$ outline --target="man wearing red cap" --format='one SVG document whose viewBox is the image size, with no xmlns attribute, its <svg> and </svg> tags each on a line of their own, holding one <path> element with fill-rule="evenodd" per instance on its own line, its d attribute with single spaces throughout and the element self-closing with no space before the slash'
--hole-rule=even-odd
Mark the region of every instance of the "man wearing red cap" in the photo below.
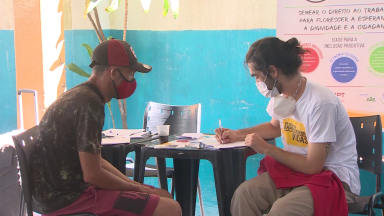
<svg viewBox="0 0 384 216">
<path fill-rule="evenodd" d="M 136 71 L 147 73 L 151 71 L 152 67 L 138 62 L 132 47 L 124 41 L 112 39 L 103 42 L 95 48 L 91 58 L 92 74 L 88 81 L 73 88 L 60 96 L 47 110 L 40 123 L 36 141 L 36 146 L 33 150 L 30 157 L 30 170 L 33 198 L 33 210 L 46 215 L 63 215 L 77 213 L 92 213 L 98 215 L 124 215 L 128 216 L 145 215 L 181 215 L 181 209 L 179 205 L 167 191 L 140 184 L 128 178 L 101 157 L 101 135 L 105 117 L 104 110 L 104 104 L 108 102 L 113 98 L 124 99 L 132 95 L 136 88 L 136 83 L 134 76 Z"/>
</svg>

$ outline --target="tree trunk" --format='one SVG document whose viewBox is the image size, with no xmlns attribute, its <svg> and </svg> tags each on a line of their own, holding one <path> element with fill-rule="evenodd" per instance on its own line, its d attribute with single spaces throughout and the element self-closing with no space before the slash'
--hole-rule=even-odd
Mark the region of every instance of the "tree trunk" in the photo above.
<svg viewBox="0 0 384 216">
<path fill-rule="evenodd" d="M 102 30 L 99 18 L 97 9 L 96 7 L 92 10 L 94 10 L 94 13 L 96 21 L 97 26 L 101 37 L 102 41 L 105 41 L 106 39 L 104 35 L 103 30 Z"/>
<path fill-rule="evenodd" d="M 126 41 L 126 37 L 127 25 L 128 9 L 128 0 L 125 0 L 125 10 L 124 25 L 123 40 L 124 41 Z"/>
<path fill-rule="evenodd" d="M 125 111 L 124 113 L 124 108 L 122 100 L 118 100 L 119 107 L 121 115 L 122 121 L 123 130 L 124 129 L 128 129 L 127 121 Z"/>
<path fill-rule="evenodd" d="M 128 12 L 128 0 L 125 0 L 125 11 L 124 22 L 123 37 L 123 41 L 126 41 L 127 22 Z M 123 99 L 123 102 L 122 107 L 123 105 L 123 110 L 125 118 L 125 124 L 127 125 L 126 119 L 127 115 L 127 112 L 126 99 Z M 123 125 L 124 127 L 124 123 L 123 121 Z M 128 126 L 127 127 L 128 129 Z"/>
<path fill-rule="evenodd" d="M 113 125 L 114 130 L 116 128 L 115 125 L 114 117 L 111 109 L 109 109 L 112 121 Z"/>
<path fill-rule="evenodd" d="M 100 34 L 97 27 L 96 26 L 95 22 L 94 22 L 92 17 L 90 13 L 87 14 L 87 15 L 89 19 L 93 26 L 97 36 L 100 43 L 102 42 L 100 35 Z"/>
</svg>

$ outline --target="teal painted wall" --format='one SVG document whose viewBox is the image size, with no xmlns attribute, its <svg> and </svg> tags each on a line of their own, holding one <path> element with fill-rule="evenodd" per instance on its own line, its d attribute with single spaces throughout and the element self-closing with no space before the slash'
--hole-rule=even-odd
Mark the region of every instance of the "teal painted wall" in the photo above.
<svg viewBox="0 0 384 216">
<path fill-rule="evenodd" d="M 211 133 L 218 125 L 218 118 L 222 118 L 223 127 L 242 128 L 270 120 L 265 110 L 268 100 L 257 92 L 254 79 L 249 76 L 243 65 L 244 58 L 250 44 L 256 40 L 263 37 L 275 35 L 275 30 L 265 29 L 255 30 L 202 31 L 128 31 L 127 40 L 133 47 L 140 61 L 152 65 L 154 70 L 148 74 L 136 74 L 138 85 L 136 92 L 127 100 L 128 112 L 128 122 L 129 128 L 141 128 L 144 110 L 148 101 L 171 104 L 184 105 L 202 103 L 202 132 Z M 88 65 L 90 61 L 86 51 L 80 44 L 89 42 L 93 48 L 99 43 L 93 30 L 74 30 L 65 32 L 66 48 L 66 63 L 73 62 L 82 68 L 91 71 Z M 67 70 L 66 75 L 67 88 L 70 88 L 86 80 Z M 121 128 L 121 121 L 115 100 L 112 105 L 117 126 Z M 122 38 L 122 31 L 112 30 L 110 34 L 116 38 Z M 112 126 L 108 110 L 106 117 L 105 129 Z"/>
<path fill-rule="evenodd" d="M 0 30 L 0 89 L 0 125 L 0 134 L 12 131 L 17 129 L 17 105 L 16 82 L 15 61 L 14 38 L 14 30 Z"/>
<path fill-rule="evenodd" d="M 183 105 L 202 103 L 202 133 L 213 133 L 214 129 L 218 127 L 218 118 L 222 118 L 223 127 L 230 127 L 234 129 L 248 127 L 271 120 L 265 110 L 268 102 L 256 89 L 255 80 L 249 76 L 243 65 L 244 58 L 250 44 L 259 39 L 268 36 L 275 36 L 276 31 L 269 29 L 258 29 L 254 30 L 193 31 L 127 31 L 127 40 L 133 47 L 140 61 L 153 66 L 153 71 L 147 75 L 135 74 L 138 84 L 136 92 L 127 100 L 128 112 L 128 128 L 142 128 L 144 110 L 148 101 L 170 104 Z M 74 63 L 89 72 L 92 70 L 88 67 L 90 60 L 86 50 L 80 44 L 88 43 L 94 48 L 98 43 L 94 30 L 67 30 L 65 33 L 66 63 Z M 218 215 L 215 189 L 212 166 L 208 161 L 201 161 L 200 168 L 200 178 L 203 195 L 204 206 L 206 215 Z M 375 179 L 372 174 L 361 171 L 362 196 L 374 193 Z M 261 155 L 257 155 L 249 158 L 247 162 L 247 179 L 255 178 Z M 66 81 L 68 89 L 86 80 L 86 79 L 66 70 Z M 122 128 L 117 102 L 113 99 L 112 106 L 117 128 Z M 106 116 L 104 129 L 112 128 L 111 117 L 106 107 Z M 118 30 L 111 30 L 104 33 L 121 39 L 123 32 Z M 146 178 L 145 183 L 158 186 L 156 178 Z M 198 203 L 197 204 L 196 215 L 200 215 Z M 280 138 L 276 143 L 282 147 Z M 167 160 L 167 165 L 171 165 L 171 160 Z M 134 157 L 133 153 L 128 155 Z"/>
</svg>

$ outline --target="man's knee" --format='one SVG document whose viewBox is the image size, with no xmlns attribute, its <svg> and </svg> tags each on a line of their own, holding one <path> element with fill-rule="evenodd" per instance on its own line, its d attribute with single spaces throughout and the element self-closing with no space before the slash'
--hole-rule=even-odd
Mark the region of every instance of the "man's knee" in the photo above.
<svg viewBox="0 0 384 216">
<path fill-rule="evenodd" d="M 161 197 L 163 197 L 173 199 L 172 195 L 167 191 L 159 188 L 156 188 L 154 189 L 157 194 Z"/>
<path fill-rule="evenodd" d="M 160 216 L 164 215 L 175 216 L 180 216 L 182 215 L 182 211 L 180 206 L 178 202 L 172 199 L 161 197 L 157 206 L 154 212 L 153 216 Z"/>
<path fill-rule="evenodd" d="M 234 194 L 233 199 L 235 199 L 239 197 L 247 199 L 247 200 L 251 198 L 256 199 L 262 195 L 263 191 L 270 192 L 272 187 L 269 183 L 268 180 L 268 176 L 267 176 L 263 174 L 247 181 L 243 182 L 236 190 Z"/>
<path fill-rule="evenodd" d="M 289 215 L 288 213 L 292 212 L 289 210 L 291 209 L 287 201 L 287 200 L 280 198 L 281 199 L 277 199 L 273 204 L 269 212 L 269 215 L 278 216 L 285 215 Z"/>
<path fill-rule="evenodd" d="M 250 196 L 250 190 L 253 190 L 255 193 L 254 188 L 255 190 L 255 185 L 249 181 L 246 181 L 241 184 L 240 185 L 235 191 L 234 196 L 233 194 L 233 199 L 237 199 L 237 198 Z"/>
<path fill-rule="evenodd" d="M 297 188 L 292 191 L 285 196 L 281 198 L 276 200 L 273 204 L 271 209 L 269 213 L 269 215 L 283 216 L 287 215 L 291 216 L 312 215 L 314 214 L 314 207 L 312 195 L 310 190 L 306 186 L 302 186 L 302 187 Z"/>
</svg>

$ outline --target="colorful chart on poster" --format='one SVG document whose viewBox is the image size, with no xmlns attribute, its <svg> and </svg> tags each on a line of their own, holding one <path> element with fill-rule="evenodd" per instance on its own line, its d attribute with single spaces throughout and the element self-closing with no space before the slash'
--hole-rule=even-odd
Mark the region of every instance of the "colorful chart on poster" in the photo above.
<svg viewBox="0 0 384 216">
<path fill-rule="evenodd" d="M 277 37 L 285 41 L 295 36 L 309 52 L 303 55 L 303 63 L 300 69 L 303 75 L 310 80 L 320 83 L 332 89 L 342 102 L 351 116 L 380 114 L 384 118 L 384 2 L 379 0 L 277 0 Z"/>
</svg>

